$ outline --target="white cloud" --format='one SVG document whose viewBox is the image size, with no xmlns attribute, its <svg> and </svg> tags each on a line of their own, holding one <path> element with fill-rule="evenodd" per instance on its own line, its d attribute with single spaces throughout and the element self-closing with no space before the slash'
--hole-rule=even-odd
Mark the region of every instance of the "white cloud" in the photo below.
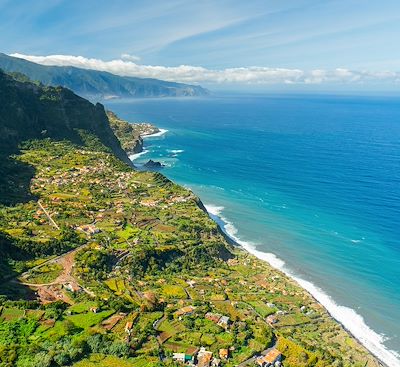
<svg viewBox="0 0 400 367">
<path fill-rule="evenodd" d="M 122 53 L 124 54 L 121 54 L 121 59 L 124 61 L 129 61 L 136 62 L 140 61 L 140 57 L 138 57 L 138 56 L 126 53 Z"/>
<path fill-rule="evenodd" d="M 144 65 L 136 63 L 138 59 L 135 55 L 124 54 L 118 59 L 107 61 L 79 56 L 63 55 L 34 56 L 16 53 L 9 55 L 45 65 L 68 66 L 105 71 L 118 75 L 161 79 L 171 81 L 191 83 L 224 83 L 247 84 L 308 84 L 339 83 L 343 84 L 372 82 L 379 83 L 400 83 L 400 72 L 382 71 L 375 72 L 350 70 L 345 68 L 338 68 L 331 70 L 325 70 L 317 69 L 309 71 L 297 69 L 261 67 L 249 67 L 229 68 L 217 70 L 196 66 L 182 65 L 173 67 Z"/>
</svg>

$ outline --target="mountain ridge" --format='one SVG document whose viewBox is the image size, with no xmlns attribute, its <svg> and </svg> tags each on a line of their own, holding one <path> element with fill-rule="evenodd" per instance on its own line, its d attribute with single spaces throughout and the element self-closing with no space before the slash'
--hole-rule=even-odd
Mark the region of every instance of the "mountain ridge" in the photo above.
<svg viewBox="0 0 400 367">
<path fill-rule="evenodd" d="M 24 74 L 32 80 L 41 82 L 46 85 L 55 86 L 62 86 L 72 90 L 77 94 L 92 99 L 129 98 L 170 97 L 184 97 L 205 96 L 210 93 L 200 86 L 178 83 L 149 78 L 128 77 L 120 76 L 108 72 L 79 68 L 71 66 L 48 66 L 39 64 L 23 59 L 0 53 L 0 68 L 7 72 L 16 72 Z"/>
</svg>

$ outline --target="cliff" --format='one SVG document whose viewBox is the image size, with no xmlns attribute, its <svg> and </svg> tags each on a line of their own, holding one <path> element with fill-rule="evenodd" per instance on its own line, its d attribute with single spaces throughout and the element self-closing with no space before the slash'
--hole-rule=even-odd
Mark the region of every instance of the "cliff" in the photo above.
<svg viewBox="0 0 400 367">
<path fill-rule="evenodd" d="M 46 87 L 28 82 L 21 82 L 0 71 L 0 142 L 1 152 L 14 152 L 22 141 L 38 138 L 49 138 L 57 140 L 67 139 L 78 145 L 86 145 L 85 137 L 82 133 L 82 130 L 89 132 L 97 137 L 101 143 L 125 163 L 130 164 L 130 161 L 110 127 L 103 105 L 98 103 L 94 105 L 65 88 L 59 87 Z"/>
</svg>

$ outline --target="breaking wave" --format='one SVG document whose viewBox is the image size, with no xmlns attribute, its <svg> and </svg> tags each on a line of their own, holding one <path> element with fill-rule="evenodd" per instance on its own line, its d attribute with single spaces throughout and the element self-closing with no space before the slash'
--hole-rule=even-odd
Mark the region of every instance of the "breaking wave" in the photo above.
<svg viewBox="0 0 400 367">
<path fill-rule="evenodd" d="M 221 228 L 227 235 L 244 248 L 244 249 L 258 258 L 267 262 L 275 268 L 281 271 L 296 281 L 302 287 L 310 293 L 318 302 L 322 304 L 329 313 L 334 318 L 339 322 L 374 355 L 390 367 L 400 367 L 400 356 L 397 352 L 390 350 L 383 344 L 386 339 L 385 336 L 378 333 L 371 329 L 365 322 L 362 316 L 352 309 L 348 307 L 339 305 L 327 294 L 320 288 L 311 282 L 302 278 L 286 267 L 284 261 L 272 253 L 264 252 L 257 250 L 257 244 L 242 240 L 238 235 L 238 231 L 234 224 L 222 215 L 224 207 L 210 204 L 205 206 L 211 218 L 219 224 Z"/>
</svg>

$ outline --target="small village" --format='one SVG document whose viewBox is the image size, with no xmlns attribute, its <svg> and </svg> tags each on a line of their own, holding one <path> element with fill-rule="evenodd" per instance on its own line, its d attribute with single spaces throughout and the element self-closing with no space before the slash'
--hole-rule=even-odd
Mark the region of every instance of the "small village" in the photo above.
<svg viewBox="0 0 400 367">
<path fill-rule="evenodd" d="M 346 334 L 313 299 L 288 278 L 238 248 L 228 246 L 216 225 L 203 210 L 192 192 L 173 184 L 158 173 L 132 171 L 107 153 L 83 149 L 76 149 L 61 142 L 24 153 L 21 159 L 36 164 L 36 174 L 31 183 L 31 191 L 41 199 L 1 211 L 0 225 L 6 233 L 35 249 L 35 261 L 17 264 L 22 270 L 18 278 L 10 277 L 9 292 L 33 297 L 32 310 L 20 314 L 17 304 L 8 301 L 0 306 L 0 319 L 8 323 L 33 322 L 32 340 L 50 340 L 61 347 L 72 340 L 79 340 L 81 350 L 89 351 L 87 355 L 76 357 L 68 353 L 68 359 L 74 367 L 93 367 L 99 363 L 138 367 L 179 366 L 223 366 L 299 367 L 306 360 L 309 366 L 331 367 L 329 356 L 333 353 L 336 358 L 354 359 L 354 350 L 365 356 L 363 350 L 342 342 Z M 328 349 L 333 340 L 342 346 L 338 349 Z M 50 244 L 61 246 L 59 252 L 51 250 Z"/>
</svg>

